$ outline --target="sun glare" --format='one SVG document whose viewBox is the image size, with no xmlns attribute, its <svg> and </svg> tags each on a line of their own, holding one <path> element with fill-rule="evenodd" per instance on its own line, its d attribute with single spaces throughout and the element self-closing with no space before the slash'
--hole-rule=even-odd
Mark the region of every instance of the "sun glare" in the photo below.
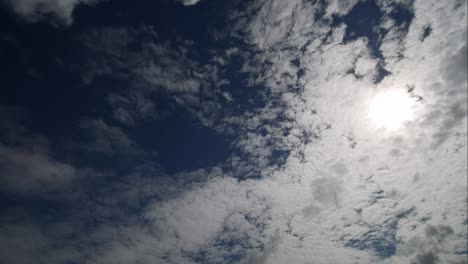
<svg viewBox="0 0 468 264">
<path fill-rule="evenodd" d="M 413 115 L 411 108 L 412 100 L 405 92 L 393 90 L 394 91 L 388 91 L 382 92 L 375 97 L 372 101 L 370 105 L 369 112 L 369 118 L 373 121 L 375 125 L 379 127 L 383 127 L 391 130 L 399 128 L 404 122 L 412 119 Z"/>
</svg>

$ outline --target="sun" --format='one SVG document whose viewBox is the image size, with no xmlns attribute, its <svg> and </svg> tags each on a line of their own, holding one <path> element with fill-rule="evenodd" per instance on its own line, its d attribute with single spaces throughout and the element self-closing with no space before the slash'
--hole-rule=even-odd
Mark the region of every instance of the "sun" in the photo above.
<svg viewBox="0 0 468 264">
<path fill-rule="evenodd" d="M 402 91 L 394 90 L 389 91 L 385 91 L 378 94 L 375 97 L 372 101 L 369 108 L 369 117 L 376 126 L 386 128 L 392 130 L 400 128 L 404 122 L 413 119 L 412 105 L 412 101 L 408 94 Z"/>
</svg>

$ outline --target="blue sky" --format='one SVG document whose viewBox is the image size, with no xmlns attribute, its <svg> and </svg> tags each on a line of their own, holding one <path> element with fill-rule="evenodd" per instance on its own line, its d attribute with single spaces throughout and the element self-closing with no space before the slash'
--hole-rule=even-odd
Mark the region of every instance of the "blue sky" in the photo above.
<svg viewBox="0 0 468 264">
<path fill-rule="evenodd" d="M 214 0 L 0 0 L 0 53 L 2 78 L 0 110 L 0 263 L 210 263 L 419 263 L 467 263 L 467 1 L 392 1 Z"/>
</svg>

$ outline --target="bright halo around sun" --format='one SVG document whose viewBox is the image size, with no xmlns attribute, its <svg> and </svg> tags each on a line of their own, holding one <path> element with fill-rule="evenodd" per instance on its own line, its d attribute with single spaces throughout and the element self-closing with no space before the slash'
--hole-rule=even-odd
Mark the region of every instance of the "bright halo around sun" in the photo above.
<svg viewBox="0 0 468 264">
<path fill-rule="evenodd" d="M 375 96 L 370 105 L 369 112 L 369 117 L 373 122 L 377 126 L 386 128 L 392 130 L 400 128 L 403 123 L 413 118 L 413 113 L 411 108 L 412 104 L 412 101 L 408 94 L 402 91 L 394 90 L 386 91 L 380 93 Z"/>
</svg>

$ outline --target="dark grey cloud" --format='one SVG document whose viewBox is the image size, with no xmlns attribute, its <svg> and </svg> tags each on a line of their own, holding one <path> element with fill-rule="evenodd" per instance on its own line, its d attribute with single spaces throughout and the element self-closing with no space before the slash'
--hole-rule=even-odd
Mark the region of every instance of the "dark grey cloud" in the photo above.
<svg viewBox="0 0 468 264">
<path fill-rule="evenodd" d="M 59 191 L 73 183 L 77 175 L 76 170 L 72 165 L 66 163 L 58 162 L 50 158 L 44 146 L 38 145 L 34 146 L 12 147 L 8 147 L 0 145 L 0 177 L 2 191 L 22 195 L 34 195 L 40 193 L 46 193 L 55 191 Z"/>
<path fill-rule="evenodd" d="M 88 151 L 107 155 L 111 156 L 116 155 L 134 155 L 141 154 L 142 150 L 139 150 L 137 144 L 124 133 L 120 128 L 106 124 L 103 120 L 89 119 L 83 119 L 78 125 L 88 137 L 87 143 L 83 147 Z"/>
<path fill-rule="evenodd" d="M 24 109 L 4 106 L 0 106 L 0 127 L 2 131 L 0 134 L 0 179 L 2 192 L 23 196 L 32 196 L 62 191 L 69 186 L 79 177 L 77 170 L 74 165 L 64 161 L 57 160 L 51 153 L 49 141 L 46 137 L 33 133 L 23 123 L 27 118 L 29 112 Z"/>
<path fill-rule="evenodd" d="M 416 261 L 414 262 L 410 262 L 413 264 L 433 264 L 438 263 L 439 260 L 437 256 L 432 252 L 430 252 L 423 254 L 418 254 L 416 257 Z"/>
<path fill-rule="evenodd" d="M 449 239 L 454 235 L 454 230 L 450 226 L 442 225 L 434 226 L 430 224 L 425 227 L 425 238 L 421 238 L 423 240 L 412 244 L 419 246 L 415 250 L 418 252 L 415 256 L 411 263 L 420 264 L 424 264 L 445 263 L 447 260 L 444 261 L 441 259 L 445 252 L 444 245 L 450 243 Z M 451 262 L 456 263 L 456 260 Z"/>
</svg>

